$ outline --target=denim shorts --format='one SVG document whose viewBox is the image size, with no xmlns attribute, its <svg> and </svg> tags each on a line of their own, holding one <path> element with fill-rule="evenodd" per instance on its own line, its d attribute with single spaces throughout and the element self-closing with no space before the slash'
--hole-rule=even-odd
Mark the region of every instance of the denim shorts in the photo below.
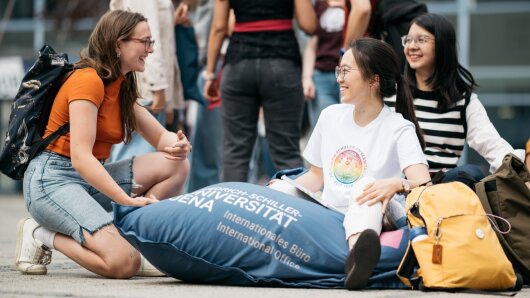
<svg viewBox="0 0 530 298">
<path fill-rule="evenodd" d="M 31 161 L 24 175 L 23 186 L 24 197 L 27 210 L 38 223 L 51 230 L 70 236 L 80 243 L 84 245 L 83 229 L 91 234 L 112 223 L 112 216 L 108 213 L 112 210 L 111 199 L 87 183 L 72 166 L 70 159 L 49 151 L 44 151 Z M 105 169 L 116 182 L 127 194 L 131 195 L 133 180 L 132 166 L 133 158 L 104 165 Z"/>
</svg>

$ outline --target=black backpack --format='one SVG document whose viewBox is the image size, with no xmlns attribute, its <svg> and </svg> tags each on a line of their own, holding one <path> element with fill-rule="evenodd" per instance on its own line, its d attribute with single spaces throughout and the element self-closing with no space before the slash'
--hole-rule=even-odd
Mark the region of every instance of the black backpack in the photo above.
<svg viewBox="0 0 530 298">
<path fill-rule="evenodd" d="M 415 17 L 428 12 L 427 6 L 423 3 L 413 0 L 377 0 L 376 8 L 373 17 L 375 17 L 375 25 L 374 34 L 392 46 L 399 58 L 402 73 L 406 62 L 403 50 L 401 39 L 402 36 L 407 34 L 410 23 Z"/>
<path fill-rule="evenodd" d="M 22 179 L 25 171 L 31 159 L 46 148 L 55 139 L 69 131 L 69 123 L 65 124 L 44 139 L 42 137 L 44 133 L 55 97 L 66 78 L 71 74 L 74 67 L 69 63 L 68 56 L 63 53 L 58 53 L 46 43 L 39 52 L 39 57 L 24 77 L 12 105 L 4 145 L 0 154 L 0 171 L 13 179 Z"/>
</svg>

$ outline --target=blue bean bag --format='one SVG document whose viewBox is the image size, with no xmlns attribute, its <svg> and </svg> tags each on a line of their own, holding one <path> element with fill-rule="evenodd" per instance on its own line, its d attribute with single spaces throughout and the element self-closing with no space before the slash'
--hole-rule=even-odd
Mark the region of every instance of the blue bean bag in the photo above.
<svg viewBox="0 0 530 298">
<path fill-rule="evenodd" d="M 347 246 L 342 225 L 343 215 L 313 203 L 261 186 L 246 183 L 230 182 L 209 186 L 191 193 L 175 197 L 142 208 L 128 207 L 114 204 L 114 222 L 121 234 L 134 246 L 156 267 L 167 275 L 186 282 L 232 285 L 289 286 L 294 287 L 342 288 L 344 281 L 344 264 L 347 254 Z M 383 288 L 405 287 L 395 276 L 395 271 L 404 253 L 408 239 L 408 230 L 403 229 L 381 234 L 382 256 L 368 287 Z"/>
</svg>

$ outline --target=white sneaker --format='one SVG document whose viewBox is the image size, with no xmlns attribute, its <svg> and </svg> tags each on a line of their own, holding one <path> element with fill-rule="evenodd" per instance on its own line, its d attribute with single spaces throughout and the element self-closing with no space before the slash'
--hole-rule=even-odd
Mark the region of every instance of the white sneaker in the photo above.
<svg viewBox="0 0 530 298">
<path fill-rule="evenodd" d="M 139 270 L 135 275 L 137 276 L 150 277 L 164 277 L 167 275 L 160 271 L 155 267 L 143 256 L 141 256 L 141 264 Z"/>
<path fill-rule="evenodd" d="M 52 251 L 41 242 L 33 237 L 33 232 L 39 225 L 36 221 L 30 218 L 24 218 L 19 221 L 17 227 L 17 235 L 16 252 L 15 263 L 17 270 L 24 274 L 39 275 L 45 275 L 47 271 L 46 265 L 51 263 Z"/>
</svg>

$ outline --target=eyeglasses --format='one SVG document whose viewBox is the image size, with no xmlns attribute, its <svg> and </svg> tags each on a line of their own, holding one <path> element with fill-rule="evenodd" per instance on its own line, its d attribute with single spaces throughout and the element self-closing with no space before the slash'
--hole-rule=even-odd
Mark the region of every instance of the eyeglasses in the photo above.
<svg viewBox="0 0 530 298">
<path fill-rule="evenodd" d="M 134 38 L 129 38 L 126 40 L 130 40 L 138 42 L 143 43 L 145 47 L 146 52 L 147 51 L 154 46 L 155 40 L 152 40 L 148 38 L 144 39 Z"/>
<path fill-rule="evenodd" d="M 335 69 L 335 75 L 336 79 L 339 79 L 341 76 L 343 80 L 344 78 L 344 76 L 349 72 L 353 70 L 358 70 L 347 66 L 336 66 Z"/>
<path fill-rule="evenodd" d="M 405 35 L 401 37 L 402 43 L 403 46 L 406 47 L 410 46 L 412 43 L 412 42 L 416 42 L 416 44 L 421 46 L 427 44 L 430 40 L 434 40 L 434 38 L 429 36 L 424 35 L 420 35 L 415 37 L 409 35 Z"/>
</svg>

